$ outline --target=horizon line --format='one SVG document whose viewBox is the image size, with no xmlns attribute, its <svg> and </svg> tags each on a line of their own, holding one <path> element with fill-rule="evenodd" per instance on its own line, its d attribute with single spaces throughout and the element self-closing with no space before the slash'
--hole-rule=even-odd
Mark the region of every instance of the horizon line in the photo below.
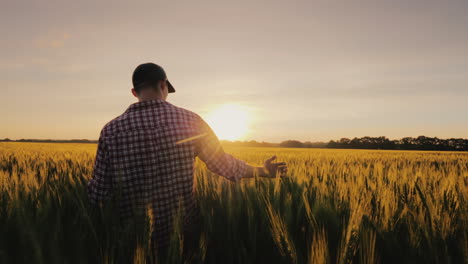
<svg viewBox="0 0 468 264">
<path fill-rule="evenodd" d="M 219 141 L 230 142 L 234 143 L 237 142 L 249 142 L 254 141 L 260 143 L 266 143 L 279 144 L 286 141 L 297 141 L 305 143 L 305 142 L 316 143 L 326 143 L 332 141 L 338 141 L 342 139 L 346 139 L 363 138 L 378 138 L 383 137 L 389 139 L 390 141 L 399 140 L 405 138 L 416 138 L 421 137 L 432 138 L 436 138 L 442 140 L 458 139 L 462 139 L 466 140 L 467 138 L 458 137 L 444 138 L 440 138 L 436 136 L 432 137 L 430 136 L 420 135 L 418 136 L 408 136 L 397 138 L 390 138 L 386 136 L 373 136 L 351 137 L 341 137 L 338 139 L 331 139 L 327 141 L 316 141 L 306 140 L 288 139 L 277 142 L 261 141 L 253 139 L 246 140 L 235 140 L 219 139 Z M 5 142 L 7 139 L 11 141 L 29 140 L 44 141 L 83 141 L 98 142 L 99 139 L 88 139 L 82 138 L 62 139 L 40 138 L 20 138 L 14 139 L 6 137 L 4 138 L 0 138 L 0 142 Z"/>
</svg>

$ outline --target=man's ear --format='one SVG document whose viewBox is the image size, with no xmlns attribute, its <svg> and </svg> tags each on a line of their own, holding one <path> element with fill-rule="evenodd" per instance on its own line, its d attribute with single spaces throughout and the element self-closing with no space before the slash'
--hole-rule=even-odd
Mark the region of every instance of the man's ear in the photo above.
<svg viewBox="0 0 468 264">
<path fill-rule="evenodd" d="M 131 90 L 133 95 L 136 97 L 138 97 L 138 96 L 135 89 L 133 87 Z"/>
</svg>

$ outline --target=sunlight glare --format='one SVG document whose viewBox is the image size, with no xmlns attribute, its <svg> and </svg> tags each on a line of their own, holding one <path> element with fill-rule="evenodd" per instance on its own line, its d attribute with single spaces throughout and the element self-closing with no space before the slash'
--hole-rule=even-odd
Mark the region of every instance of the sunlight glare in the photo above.
<svg viewBox="0 0 468 264">
<path fill-rule="evenodd" d="M 248 129 L 249 116 L 247 111 L 242 107 L 238 105 L 234 104 L 225 104 L 210 113 L 206 119 L 207 122 L 216 134 L 219 139 L 228 140 L 238 140 L 242 138 L 246 133 Z"/>
</svg>

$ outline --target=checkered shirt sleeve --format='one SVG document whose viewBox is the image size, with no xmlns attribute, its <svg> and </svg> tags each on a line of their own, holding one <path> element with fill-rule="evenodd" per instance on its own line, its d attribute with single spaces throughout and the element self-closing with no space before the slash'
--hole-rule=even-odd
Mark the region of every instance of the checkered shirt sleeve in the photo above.
<svg viewBox="0 0 468 264">
<path fill-rule="evenodd" d="M 198 142 L 197 147 L 197 155 L 207 166 L 209 170 L 231 181 L 236 182 L 247 175 L 249 165 L 245 162 L 238 159 L 229 154 L 225 153 L 216 135 L 210 127 L 204 120 L 200 118 L 200 125 L 201 135 L 203 135 Z"/>
<path fill-rule="evenodd" d="M 112 181 L 111 176 L 109 173 L 108 151 L 104 135 L 102 130 L 98 141 L 98 145 L 94 164 L 94 168 L 92 178 L 89 182 L 87 187 L 88 194 L 90 201 L 94 204 L 98 204 L 104 200 L 106 196 L 111 190 Z"/>
</svg>

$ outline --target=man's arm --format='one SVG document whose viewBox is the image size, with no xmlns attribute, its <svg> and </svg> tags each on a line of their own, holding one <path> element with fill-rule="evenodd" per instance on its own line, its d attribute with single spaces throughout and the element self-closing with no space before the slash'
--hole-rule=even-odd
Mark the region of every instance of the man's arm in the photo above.
<svg viewBox="0 0 468 264">
<path fill-rule="evenodd" d="M 108 149 L 105 141 L 103 135 L 102 130 L 98 143 L 97 151 L 95 159 L 94 167 L 91 180 L 89 182 L 87 188 L 88 196 L 91 202 L 96 205 L 100 204 L 104 200 L 111 189 L 111 178 L 109 174 L 108 166 Z"/>
<path fill-rule="evenodd" d="M 235 158 L 229 154 L 225 153 L 216 135 L 205 121 L 200 118 L 200 130 L 203 135 L 197 142 L 197 153 L 199 158 L 206 163 L 209 170 L 226 178 L 232 181 L 238 181 L 242 178 L 251 178 L 256 176 L 261 177 L 276 177 L 277 172 L 286 173 L 287 168 L 285 163 L 271 163 L 277 157 L 275 156 L 265 161 L 264 167 L 251 166 L 245 162 Z"/>
</svg>

